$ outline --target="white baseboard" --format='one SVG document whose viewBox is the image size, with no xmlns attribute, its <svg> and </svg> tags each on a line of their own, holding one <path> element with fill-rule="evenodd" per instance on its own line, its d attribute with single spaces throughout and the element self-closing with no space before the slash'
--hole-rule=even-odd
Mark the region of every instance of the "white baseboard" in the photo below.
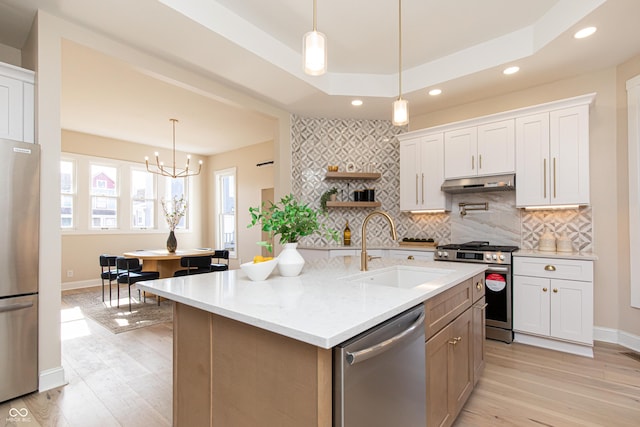
<svg viewBox="0 0 640 427">
<path fill-rule="evenodd" d="M 593 350 L 591 346 L 561 341 L 525 334 L 515 332 L 514 335 L 514 342 L 545 348 L 586 357 L 593 358 Z"/>
<path fill-rule="evenodd" d="M 61 366 L 56 368 L 46 370 L 40 372 L 39 377 L 39 392 L 46 391 L 58 387 L 66 385 L 68 383 L 65 379 L 64 368 Z"/>
<path fill-rule="evenodd" d="M 90 287 L 101 286 L 101 279 L 92 279 L 88 280 L 69 282 L 65 282 L 61 284 L 61 288 L 63 291 L 66 290 L 86 288 Z M 106 288 L 109 285 L 105 285 Z"/>
<path fill-rule="evenodd" d="M 594 327 L 594 340 L 617 344 L 638 352 L 640 352 L 640 337 L 627 332 L 609 328 L 601 327 Z"/>
</svg>

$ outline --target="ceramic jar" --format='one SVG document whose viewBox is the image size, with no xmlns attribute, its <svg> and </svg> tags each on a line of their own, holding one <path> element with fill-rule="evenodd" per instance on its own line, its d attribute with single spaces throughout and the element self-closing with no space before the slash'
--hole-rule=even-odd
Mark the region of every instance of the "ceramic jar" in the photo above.
<svg viewBox="0 0 640 427">
<path fill-rule="evenodd" d="M 563 232 L 558 238 L 556 242 L 557 250 L 559 252 L 573 252 L 573 247 L 571 239 L 568 236 L 566 232 Z"/>
<path fill-rule="evenodd" d="M 548 252 L 556 252 L 556 240 L 552 232 L 549 231 L 546 227 L 543 233 L 540 237 L 539 240 L 538 250 Z"/>
</svg>

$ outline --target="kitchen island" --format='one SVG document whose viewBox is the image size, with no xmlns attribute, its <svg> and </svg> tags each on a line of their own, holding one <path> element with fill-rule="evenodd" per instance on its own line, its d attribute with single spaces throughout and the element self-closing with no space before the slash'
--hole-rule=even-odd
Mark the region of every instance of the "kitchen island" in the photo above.
<svg viewBox="0 0 640 427">
<path fill-rule="evenodd" d="M 436 263 L 382 259 L 371 261 L 369 273 L 359 272 L 359 261 L 352 256 L 308 262 L 299 277 L 280 277 L 276 270 L 265 282 L 251 282 L 241 270 L 235 270 L 137 283 L 137 287 L 174 301 L 174 426 L 207 425 L 251 426 L 255 425 L 332 426 L 332 348 L 337 345 L 483 272 L 484 265 Z M 407 288 L 370 283 L 366 280 L 369 275 L 397 265 L 426 268 L 440 274 L 426 284 Z"/>
</svg>

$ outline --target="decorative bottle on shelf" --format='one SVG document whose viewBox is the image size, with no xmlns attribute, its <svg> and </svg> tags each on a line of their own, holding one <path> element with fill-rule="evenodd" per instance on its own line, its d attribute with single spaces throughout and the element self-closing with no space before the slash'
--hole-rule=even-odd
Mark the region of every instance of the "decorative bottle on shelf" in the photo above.
<svg viewBox="0 0 640 427">
<path fill-rule="evenodd" d="M 347 219 L 346 225 L 343 232 L 343 245 L 346 246 L 350 246 L 351 242 L 351 231 L 349 227 L 348 221 Z"/>
</svg>

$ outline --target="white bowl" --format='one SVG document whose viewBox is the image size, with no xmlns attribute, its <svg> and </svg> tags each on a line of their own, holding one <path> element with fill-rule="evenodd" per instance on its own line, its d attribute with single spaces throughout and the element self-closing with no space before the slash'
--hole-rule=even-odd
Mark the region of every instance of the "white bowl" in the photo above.
<svg viewBox="0 0 640 427">
<path fill-rule="evenodd" d="M 247 275 L 252 281 L 265 281 L 274 269 L 278 262 L 278 258 L 274 258 L 274 259 L 257 263 L 250 262 L 244 263 L 240 265 L 241 268 Z"/>
</svg>

